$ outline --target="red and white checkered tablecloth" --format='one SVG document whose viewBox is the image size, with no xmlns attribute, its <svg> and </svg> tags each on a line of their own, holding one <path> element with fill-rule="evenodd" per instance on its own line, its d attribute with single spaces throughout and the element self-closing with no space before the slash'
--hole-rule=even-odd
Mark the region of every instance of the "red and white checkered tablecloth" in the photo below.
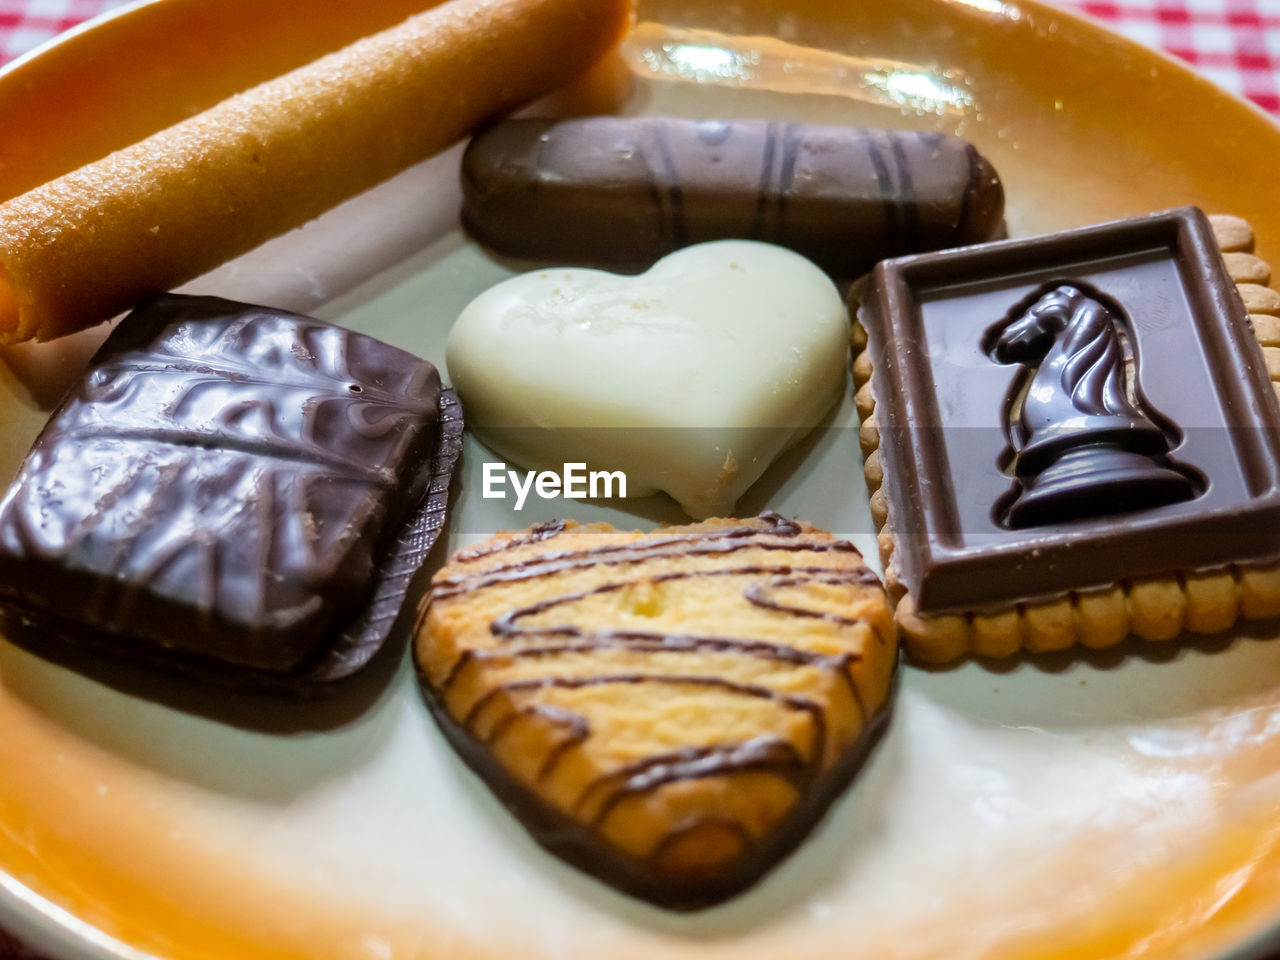
<svg viewBox="0 0 1280 960">
<path fill-rule="evenodd" d="M 0 63 L 4 63 L 34 48 L 57 34 L 110 9 L 124 5 L 130 0 L 0 0 Z"/>
<path fill-rule="evenodd" d="M 1280 0 L 1053 0 L 1061 7 L 1081 12 L 1146 45 L 1159 48 L 1180 57 L 1221 87 L 1251 100 L 1265 110 L 1280 117 Z M 65 30 L 106 11 L 125 5 L 132 0 L 0 0 L 0 64 L 10 61 Z M 0 929 L 0 960 L 27 960 L 31 955 Z"/>
<path fill-rule="evenodd" d="M 1055 0 L 1060 6 L 1084 13 L 1138 42 L 1172 53 L 1227 90 L 1250 99 L 1269 113 L 1280 115 L 1280 0 L 1129 0 L 1120 3 L 1097 0 Z"/>
</svg>

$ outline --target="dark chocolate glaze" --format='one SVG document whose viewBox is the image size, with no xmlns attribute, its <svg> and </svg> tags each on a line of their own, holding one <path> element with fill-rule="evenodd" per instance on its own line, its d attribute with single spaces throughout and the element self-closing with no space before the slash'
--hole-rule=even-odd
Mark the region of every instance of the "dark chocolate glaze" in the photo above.
<svg viewBox="0 0 1280 960">
<path fill-rule="evenodd" d="M 978 242 L 1003 234 L 1003 189 L 993 167 L 969 142 L 942 134 L 818 126 L 754 120 L 710 121 L 641 117 L 592 117 L 557 121 L 529 119 L 505 120 L 476 136 L 463 159 L 464 225 L 477 240 L 503 255 L 626 269 L 643 269 L 667 253 L 693 243 L 730 238 L 758 240 L 790 247 L 837 277 L 858 277 L 884 257 Z"/>
<path fill-rule="evenodd" d="M 748 638 L 578 626 L 571 622 L 531 626 L 522 621 L 600 594 L 619 591 L 637 581 L 623 578 L 582 591 L 555 595 L 502 614 L 489 625 L 499 647 L 464 650 L 437 688 L 420 668 L 420 681 L 429 704 L 455 747 L 545 847 L 627 892 L 675 909 L 696 909 L 716 903 L 748 886 L 799 841 L 847 779 L 884 723 L 886 706 L 869 713 L 848 669 L 858 656 L 813 653 L 783 644 Z M 767 771 L 788 780 L 803 795 L 800 805 L 779 829 L 757 838 L 733 825 L 743 850 L 736 868 L 716 875 L 687 878 L 664 876 L 659 863 L 676 838 L 668 835 L 646 858 L 638 859 L 611 848 L 588 828 L 548 806 L 493 759 L 492 747 L 522 718 L 535 713 L 566 731 L 539 768 L 540 782 L 552 773 L 566 752 L 591 736 L 587 718 L 563 708 L 521 703 L 510 694 L 613 684 L 649 684 L 706 687 L 769 701 L 809 717 L 814 739 L 806 757 L 794 745 L 769 734 L 745 742 L 686 748 L 650 756 L 610 772 L 587 784 L 571 807 L 592 828 L 600 828 L 624 798 L 683 780 L 731 775 L 739 771 Z M 828 732 L 823 705 L 807 697 L 715 675 L 634 671 L 571 677 L 555 674 L 518 678 L 491 685 L 456 718 L 443 704 L 465 670 L 479 663 L 531 659 L 548 660 L 611 648 L 665 654 L 721 653 L 816 667 L 838 677 L 863 721 L 863 736 L 830 766 L 826 762 Z M 758 525 L 663 537 L 643 542 L 547 551 L 525 560 L 438 580 L 421 613 L 433 602 L 504 583 L 547 577 L 590 566 L 629 566 L 657 559 L 727 555 L 746 549 L 857 553 L 847 542 L 806 542 L 799 526 L 775 514 L 765 514 Z M 819 618 L 850 626 L 863 621 L 775 601 L 757 580 L 765 575 L 769 589 L 780 589 L 813 581 L 838 585 L 879 585 L 879 579 L 864 567 L 849 572 L 823 567 L 755 563 L 644 575 L 652 583 L 704 577 L 750 578 L 743 595 L 752 604 L 785 615 Z M 541 529 L 482 551 L 485 556 L 530 542 Z M 500 697 L 509 706 L 501 716 L 488 716 Z"/>
<path fill-rule="evenodd" d="M 83 383 L 54 414 L 0 508 L 0 597 L 15 641 L 71 666 L 119 657 L 169 673 L 249 689 L 304 693 L 332 690 L 370 661 L 387 638 L 412 579 L 443 526 L 449 482 L 461 443 L 461 408 L 429 364 L 373 339 L 298 315 L 206 297 L 165 296 L 137 309 L 102 346 Z"/>
<path fill-rule="evenodd" d="M 1003 418 L 1015 480 L 1013 491 L 995 505 L 998 520 L 1014 529 L 1158 507 L 1193 498 L 1198 490 L 1191 474 L 1168 455 L 1181 438 L 1176 427 L 1166 424 L 1141 393 L 1139 358 L 1124 346 L 1133 339 L 1117 326 L 1127 324 L 1121 307 L 1078 285 L 1062 283 L 1038 293 L 1030 307 L 1020 303 L 998 327 L 987 334 L 988 352 L 997 363 L 1022 365 L 1007 395 Z"/>
<path fill-rule="evenodd" d="M 1203 213 L 1190 207 L 1048 235 L 885 261 L 877 266 L 859 312 L 875 369 L 876 420 L 899 577 L 923 613 L 1002 609 L 1016 603 L 1111 585 L 1127 578 L 1273 561 L 1280 553 L 1280 411 L 1257 340 Z M 1008 399 L 1019 392 L 1017 368 L 990 356 L 989 331 L 1018 303 L 1031 304 L 1065 280 L 1123 314 L 1135 371 L 1132 384 L 1121 385 L 1115 342 L 1103 337 L 1077 356 L 1088 368 L 1078 370 L 1064 354 L 1062 373 L 1080 389 L 1041 383 L 1051 408 L 1062 407 L 1068 428 L 1093 416 L 1126 422 L 1136 459 L 1171 469 L 1177 479 L 1161 478 L 1140 497 L 1116 500 L 1117 513 L 1063 511 L 1012 530 L 992 508 L 1010 489 L 1008 445 L 1036 446 L 1046 427 L 1029 421 L 1058 418 L 1033 399 L 1024 403 L 1028 423 L 1013 428 Z M 1018 470 L 1037 475 L 1051 459 L 1022 449 Z M 1176 498 L 1164 494 L 1165 480 L 1181 487 Z M 1196 495 L 1186 499 L 1186 480 Z"/>
</svg>

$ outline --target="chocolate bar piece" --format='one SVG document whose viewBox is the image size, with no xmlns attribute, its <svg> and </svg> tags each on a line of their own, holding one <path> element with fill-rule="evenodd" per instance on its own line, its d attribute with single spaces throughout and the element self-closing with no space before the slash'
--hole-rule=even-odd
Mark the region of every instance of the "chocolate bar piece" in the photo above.
<svg viewBox="0 0 1280 960">
<path fill-rule="evenodd" d="M 1237 565 L 1275 560 L 1280 553 L 1280 412 L 1258 344 L 1203 213 L 1186 208 L 1035 238 L 887 261 L 879 265 L 858 317 L 867 330 L 883 486 L 892 541 L 892 574 L 909 596 L 912 618 L 961 613 L 987 630 L 986 616 L 1075 592 L 1077 612 L 1053 629 L 1062 640 L 1117 641 L 1125 630 L 1093 632 L 1081 602 L 1154 576 L 1166 576 L 1187 605 L 1188 583 L 1210 573 L 1227 576 L 1223 609 L 1204 619 L 1218 629 L 1248 612 L 1229 581 Z M 1174 633 L 1183 621 L 1180 609 L 1169 611 Z"/>
<path fill-rule="evenodd" d="M 991 164 L 967 141 L 942 134 L 818 126 L 753 120 L 709 121 L 643 117 L 595 117 L 560 121 L 522 119 L 502 121 L 474 138 L 463 157 L 464 225 L 477 240 L 501 254 L 585 265 L 641 270 L 672 250 L 703 241 L 734 238 L 759 240 L 793 248 L 838 278 L 859 276 L 885 257 L 990 240 L 1003 231 L 1003 189 Z"/>
<path fill-rule="evenodd" d="M 457 405 L 431 364 L 367 336 L 310 318 L 212 297 L 160 296 L 134 311 L 100 349 L 83 381 L 53 414 L 0 506 L 0 601 L 10 613 L 71 645 L 115 650 L 128 657 L 244 676 L 328 682 L 348 676 L 370 659 L 394 620 L 410 576 L 441 526 L 445 495 L 461 427 Z"/>
</svg>

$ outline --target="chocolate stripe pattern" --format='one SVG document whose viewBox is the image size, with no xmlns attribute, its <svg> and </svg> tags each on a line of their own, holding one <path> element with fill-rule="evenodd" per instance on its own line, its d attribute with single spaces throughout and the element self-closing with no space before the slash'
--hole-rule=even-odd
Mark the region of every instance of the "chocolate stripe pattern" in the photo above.
<svg viewBox="0 0 1280 960">
<path fill-rule="evenodd" d="M 419 618 L 414 651 L 425 694 L 450 741 L 547 848 L 621 889 L 667 907 L 690 910 L 718 902 L 748 886 L 799 842 L 854 771 L 885 718 L 896 658 L 896 638 L 883 588 L 852 545 L 775 513 L 748 520 L 715 520 L 646 535 L 562 522 L 502 536 L 457 554 L 436 576 Z"/>
<path fill-rule="evenodd" d="M 463 224 L 475 239 L 502 254 L 550 261 L 630 270 L 646 268 L 663 256 L 686 245 L 728 238 L 755 239 L 790 247 L 836 277 L 851 278 L 866 272 L 883 257 L 991 240 L 1003 234 L 1003 186 L 993 166 L 964 139 L 934 133 L 812 125 L 760 120 L 688 120 L 670 117 L 591 117 L 562 120 L 510 119 L 497 123 L 474 138 L 462 160 Z"/>
</svg>

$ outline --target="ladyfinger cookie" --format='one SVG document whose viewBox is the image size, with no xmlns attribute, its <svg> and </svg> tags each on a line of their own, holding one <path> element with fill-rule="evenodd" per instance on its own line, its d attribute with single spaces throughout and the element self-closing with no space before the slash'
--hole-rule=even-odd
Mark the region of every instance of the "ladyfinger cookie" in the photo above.
<svg viewBox="0 0 1280 960">
<path fill-rule="evenodd" d="M 60 336 L 107 319 L 149 295 L 172 288 L 308 220 L 450 144 L 477 126 L 569 80 L 610 48 L 624 30 L 630 10 L 627 0 L 452 0 L 230 99 L 200 114 L 0 205 L 0 343 Z"/>
</svg>

